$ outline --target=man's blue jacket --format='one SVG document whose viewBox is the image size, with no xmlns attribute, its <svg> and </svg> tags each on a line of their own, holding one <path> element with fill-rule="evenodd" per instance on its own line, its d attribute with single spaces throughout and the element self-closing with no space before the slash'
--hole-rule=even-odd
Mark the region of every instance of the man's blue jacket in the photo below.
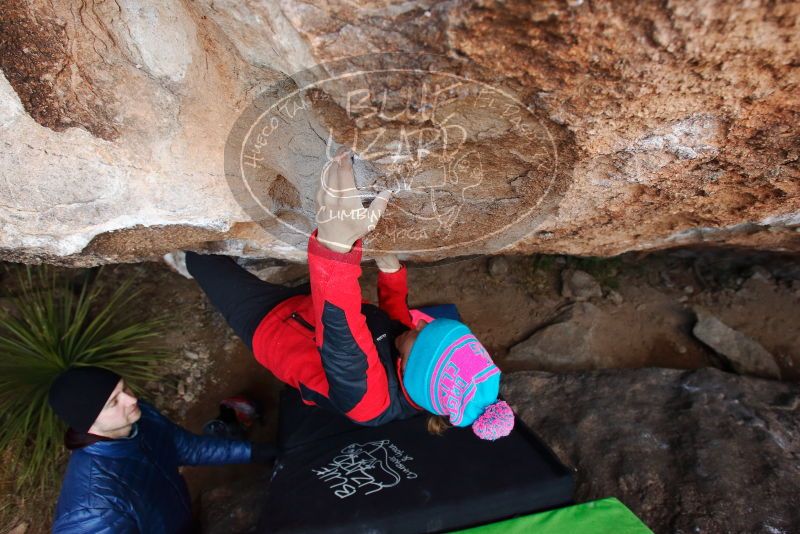
<svg viewBox="0 0 800 534">
<path fill-rule="evenodd" d="M 72 452 L 65 475 L 56 509 L 53 532 L 60 534 L 134 534 L 172 534 L 186 532 L 191 523 L 191 504 L 187 486 L 177 467 L 184 465 L 206 465 L 236 463 L 247 463 L 251 461 L 251 443 L 195 435 L 174 424 L 145 402 L 139 402 L 142 415 L 128 438 L 97 442 Z"/>
</svg>

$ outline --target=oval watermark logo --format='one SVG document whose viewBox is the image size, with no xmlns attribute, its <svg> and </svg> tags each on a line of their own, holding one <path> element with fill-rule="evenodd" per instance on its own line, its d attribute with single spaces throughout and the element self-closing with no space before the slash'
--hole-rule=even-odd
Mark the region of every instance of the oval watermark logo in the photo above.
<svg viewBox="0 0 800 534">
<path fill-rule="evenodd" d="M 290 245 L 303 248 L 316 223 L 320 211 L 314 200 L 317 189 L 331 191 L 326 172 L 339 147 L 347 147 L 352 153 L 356 188 L 334 194 L 359 198 L 365 209 L 380 192 L 390 189 L 393 193 L 377 227 L 364 239 L 364 252 L 405 254 L 439 252 L 444 257 L 454 250 L 500 250 L 528 234 L 544 199 L 552 191 L 558 172 L 558 147 L 544 119 L 507 90 L 486 83 L 479 69 L 436 56 L 405 56 L 401 54 L 377 54 L 344 59 L 303 70 L 264 89 L 238 118 L 225 146 L 225 171 L 229 186 L 244 211 L 274 237 Z"/>
</svg>

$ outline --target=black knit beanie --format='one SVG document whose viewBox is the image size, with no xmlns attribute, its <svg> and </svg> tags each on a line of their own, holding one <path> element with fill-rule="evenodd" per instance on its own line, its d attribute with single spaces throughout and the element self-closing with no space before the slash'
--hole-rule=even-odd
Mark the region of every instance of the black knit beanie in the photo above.
<svg viewBox="0 0 800 534">
<path fill-rule="evenodd" d="M 61 373 L 50 387 L 48 399 L 50 405 L 57 415 L 75 431 L 84 433 L 88 431 L 102 410 L 109 397 L 121 379 L 119 375 L 112 371 L 97 367 L 72 367 Z"/>
</svg>

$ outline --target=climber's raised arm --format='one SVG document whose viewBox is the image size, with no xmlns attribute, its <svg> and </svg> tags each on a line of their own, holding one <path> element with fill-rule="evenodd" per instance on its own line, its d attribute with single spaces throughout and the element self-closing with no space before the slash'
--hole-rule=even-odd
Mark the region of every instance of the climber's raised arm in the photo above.
<svg viewBox="0 0 800 534">
<path fill-rule="evenodd" d="M 361 312 L 362 301 L 359 280 L 361 273 L 362 237 L 375 227 L 388 202 L 391 192 L 382 192 L 367 209 L 362 206 L 360 193 L 355 186 L 350 153 L 341 149 L 326 166 L 317 193 L 317 229 L 311 235 L 308 246 L 308 260 L 316 329 L 316 341 L 329 387 L 328 398 L 334 406 L 354 421 L 366 424 L 380 416 L 389 406 L 390 398 L 386 373 L 380 360 L 365 318 Z"/>
</svg>

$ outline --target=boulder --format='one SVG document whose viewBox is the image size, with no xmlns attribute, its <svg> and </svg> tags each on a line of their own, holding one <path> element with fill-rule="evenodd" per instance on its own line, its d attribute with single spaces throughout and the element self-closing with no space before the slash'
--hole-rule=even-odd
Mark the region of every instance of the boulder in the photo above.
<svg viewBox="0 0 800 534">
<path fill-rule="evenodd" d="M 799 251 L 800 197 L 797 161 L 800 135 L 796 29 L 800 5 L 756 0 L 745 11 L 733 3 L 710 6 L 688 0 L 666 3 L 498 2 L 336 0 L 239 2 L 227 0 L 121 0 L 76 8 L 71 1 L 6 0 L 0 18 L 0 259 L 82 265 L 154 259 L 181 248 L 305 262 L 305 244 L 315 224 L 314 193 L 328 159 L 338 145 L 351 146 L 357 155 L 356 174 L 365 201 L 387 187 L 396 193 L 364 250 L 397 251 L 406 259 L 433 261 L 461 255 L 553 253 L 598 256 L 700 244 Z"/>
<path fill-rule="evenodd" d="M 697 316 L 697 321 L 692 330 L 695 337 L 711 348 L 728 363 L 737 373 L 775 379 L 780 379 L 780 369 L 773 355 L 756 341 L 740 332 L 731 328 L 702 308 L 696 308 L 695 312 Z"/>
<path fill-rule="evenodd" d="M 510 268 L 509 262 L 504 256 L 494 256 L 489 259 L 488 264 L 488 272 L 494 279 L 503 280 L 508 275 Z"/>
<path fill-rule="evenodd" d="M 774 279 L 770 271 L 762 266 L 754 266 L 751 272 L 749 280 L 747 281 L 760 282 L 769 284 L 774 282 Z"/>
<path fill-rule="evenodd" d="M 516 365 L 522 364 L 525 368 L 549 371 L 562 371 L 602 367 L 593 348 L 595 347 L 594 340 L 596 317 L 600 310 L 591 303 L 581 302 L 571 308 L 554 322 L 539 329 L 528 338 L 511 347 L 504 362 Z"/>
<path fill-rule="evenodd" d="M 800 385 L 739 376 L 712 369 L 688 371 L 652 368 L 633 370 L 607 370 L 553 374 L 541 372 L 520 372 L 505 376 L 502 392 L 519 416 L 552 447 L 562 460 L 576 469 L 576 502 L 582 502 L 612 496 L 619 498 L 656 533 L 734 532 L 739 533 L 793 533 L 800 524 L 800 511 L 796 504 L 800 481 L 797 458 L 800 453 Z"/>
<path fill-rule="evenodd" d="M 615 305 L 618 306 L 622 305 L 624 302 L 624 298 L 618 291 L 614 290 L 609 290 L 605 296 L 610 301 Z"/>
<path fill-rule="evenodd" d="M 581 301 L 602 297 L 603 293 L 600 284 L 589 274 L 584 271 L 580 270 L 565 269 L 562 273 L 562 284 L 561 295 L 565 298 L 572 300 Z"/>
</svg>

